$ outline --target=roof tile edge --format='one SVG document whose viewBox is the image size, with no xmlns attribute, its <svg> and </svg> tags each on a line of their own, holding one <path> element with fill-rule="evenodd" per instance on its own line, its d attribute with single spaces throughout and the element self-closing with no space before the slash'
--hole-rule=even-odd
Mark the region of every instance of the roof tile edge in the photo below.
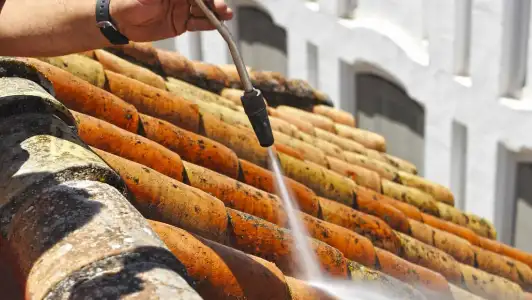
<svg viewBox="0 0 532 300">
<path fill-rule="evenodd" d="M 189 284 L 185 269 L 150 228 L 147 222 L 126 199 L 125 186 L 118 175 L 100 159 L 78 138 L 70 115 L 65 107 L 53 98 L 51 86 L 33 67 L 11 59 L 1 59 L 0 64 L 1 81 L 12 89 L 0 89 L 0 106 L 4 106 L 0 122 L 0 134 L 2 141 L 3 163 L 0 182 L 2 250 L 9 252 L 17 278 L 26 280 L 24 293 L 27 299 L 51 299 L 60 295 L 64 297 L 79 295 L 138 297 L 149 299 L 166 297 L 172 294 L 180 294 L 185 299 L 201 299 Z M 143 290 L 139 290 L 139 284 L 123 281 L 134 277 L 142 279 Z"/>
</svg>

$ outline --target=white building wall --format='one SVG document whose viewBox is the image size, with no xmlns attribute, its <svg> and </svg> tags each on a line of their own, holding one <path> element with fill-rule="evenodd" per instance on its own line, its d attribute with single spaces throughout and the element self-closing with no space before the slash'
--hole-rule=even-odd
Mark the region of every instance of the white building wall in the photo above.
<svg viewBox="0 0 532 300">
<path fill-rule="evenodd" d="M 330 96 L 336 106 L 353 112 L 355 100 L 353 76 L 356 62 L 364 62 L 386 71 L 386 76 L 405 88 L 406 92 L 425 108 L 424 176 L 452 188 L 458 198 L 461 207 L 495 222 L 501 241 L 509 242 L 513 233 L 515 207 L 516 167 L 519 162 L 530 162 L 532 145 L 532 98 L 530 94 L 532 62 L 525 57 L 532 51 L 528 46 L 530 0 L 323 0 L 315 1 L 293 0 L 257 0 L 256 4 L 251 0 L 231 0 L 229 5 L 235 9 L 239 5 L 257 5 L 269 13 L 273 20 L 287 31 L 287 76 L 309 80 Z M 209 32 L 200 39 L 201 57 L 216 63 L 232 63 L 222 42 L 210 42 L 220 38 Z M 178 38 L 176 49 L 191 57 L 198 57 L 197 40 L 187 36 Z"/>
</svg>

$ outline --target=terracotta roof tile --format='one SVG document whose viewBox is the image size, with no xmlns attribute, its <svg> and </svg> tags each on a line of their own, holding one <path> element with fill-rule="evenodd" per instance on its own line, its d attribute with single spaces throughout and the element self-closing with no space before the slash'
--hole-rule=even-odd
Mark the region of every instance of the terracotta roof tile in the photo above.
<svg viewBox="0 0 532 300">
<path fill-rule="evenodd" d="M 348 261 L 348 270 L 353 282 L 362 284 L 362 286 L 366 286 L 370 289 L 374 289 L 382 292 L 389 297 L 393 297 L 399 299 L 422 299 L 426 297 L 418 290 L 409 285 L 403 283 L 393 277 L 388 276 L 379 271 L 373 270 L 365 267 L 353 261 Z M 439 290 L 438 295 L 445 297 L 445 290 Z"/>
<path fill-rule="evenodd" d="M 11 71 L 2 74 L 1 80 L 6 84 L 0 90 L 0 106 L 3 112 L 0 122 L 1 151 L 0 195 L 0 223 L 2 253 L 9 258 L 13 274 L 2 273 L 2 278 L 12 276 L 20 281 L 19 286 L 25 288 L 24 295 L 32 299 L 77 297 L 81 295 L 99 297 L 128 297 L 132 292 L 143 298 L 159 298 L 178 293 L 185 299 L 201 299 L 183 278 L 188 279 L 186 272 L 178 261 L 149 227 L 145 219 L 126 199 L 127 192 L 121 178 L 79 139 L 72 129 L 75 124 L 67 109 L 63 107 L 37 82 L 24 78 L 39 79 L 29 73 L 36 71 L 30 65 L 22 66 L 20 62 L 1 60 L 2 69 Z M 143 290 L 139 289 L 133 278 L 143 281 Z"/>
<path fill-rule="evenodd" d="M 162 222 L 150 221 L 151 226 L 168 246 L 174 255 L 183 263 L 191 277 L 196 281 L 195 287 L 199 294 L 206 299 L 242 299 L 246 297 L 250 299 L 289 299 L 288 283 L 281 272 L 273 265 L 267 267 L 245 253 L 223 245 L 191 234 L 186 231 Z"/>
<path fill-rule="evenodd" d="M 311 286 L 303 281 L 286 275 L 286 281 L 290 291 L 291 297 L 294 300 L 322 300 L 336 299 L 336 298 L 316 288 Z"/>
<path fill-rule="evenodd" d="M 345 111 L 338 109 L 332 108 L 328 106 L 322 105 L 317 105 L 313 107 L 313 112 L 316 114 L 322 115 L 327 117 L 333 120 L 334 122 L 342 124 L 353 127 L 356 127 L 356 123 L 355 119 L 352 115 Z"/>
<path fill-rule="evenodd" d="M 68 216 L 71 206 L 56 202 L 49 196 L 72 197 L 60 185 L 94 191 L 102 202 L 115 201 L 105 211 L 88 224 L 108 224 L 137 232 L 145 220 L 137 213 L 134 224 L 122 218 L 105 218 L 129 207 L 115 188 L 131 191 L 130 201 L 143 215 L 181 263 L 171 276 L 163 271 L 141 271 L 140 276 L 152 284 L 177 286 L 178 274 L 187 279 L 202 297 L 225 299 L 323 299 L 329 296 L 299 279 L 293 248 L 294 239 L 287 227 L 285 211 L 276 192 L 265 149 L 258 144 L 238 98 L 241 89 L 234 66 L 217 66 L 191 61 L 176 53 L 156 49 L 147 43 L 129 45 L 54 58 L 0 61 L 0 75 L 11 78 L 15 69 L 21 78 L 10 79 L 0 78 L 0 107 L 8 108 L 0 117 L 0 135 L 26 136 L 30 142 L 36 133 L 49 134 L 66 158 L 72 155 L 75 160 L 60 160 L 39 153 L 47 147 L 36 140 L 29 149 L 35 152 L 21 170 L 31 165 L 64 177 L 67 183 L 51 183 L 48 176 L 33 175 L 30 179 L 13 177 L 12 173 L 2 171 L 4 195 L 18 195 L 24 189 L 40 189 L 43 204 L 41 210 L 16 211 L 9 197 L 4 199 L 15 211 L 3 209 L 17 217 L 5 219 L 2 230 L 33 224 L 33 229 L 8 238 L 10 252 L 20 264 L 14 271 L 22 275 L 40 270 L 56 252 L 42 247 L 43 263 L 35 264 L 35 254 L 24 245 L 46 242 L 49 238 L 42 229 L 49 223 L 39 221 L 48 206 Z M 329 106 L 327 97 L 303 81 L 286 78 L 275 72 L 250 70 L 255 85 L 264 91 L 275 134 L 277 154 L 288 183 L 302 211 L 301 215 L 311 235 L 310 240 L 321 264 L 328 273 L 356 282 L 375 283 L 402 299 L 438 298 L 443 299 L 520 299 L 526 296 L 532 280 L 532 255 L 497 242 L 495 227 L 483 219 L 455 208 L 453 195 L 447 188 L 418 176 L 416 167 L 409 162 L 386 153 L 386 141 L 382 136 L 356 127 L 354 116 Z M 77 236 L 58 228 L 57 250 L 72 237 L 81 249 L 91 249 L 115 236 L 101 237 L 98 225 L 85 225 Z M 114 256 L 102 246 L 95 250 L 80 264 L 66 264 L 65 274 L 92 274 L 92 269 Z M 45 280 L 56 283 L 33 287 L 33 276 L 28 283 L 34 293 L 46 294 L 53 288 L 63 293 L 94 287 L 92 282 L 75 288 L 51 270 Z M 147 234 L 138 241 L 158 248 L 157 263 L 176 264 L 156 236 Z M 4 153 L 16 154 L 18 140 L 13 137 L 1 145 Z M 116 263 L 128 277 L 136 267 L 118 259 Z M 67 171 L 82 168 L 90 161 L 90 171 L 78 173 Z M 65 123 L 77 127 L 77 133 L 62 129 Z M 20 127 L 2 126 L 6 121 L 18 123 Z M 71 218 L 74 223 L 83 221 L 75 214 Z M 79 239 L 81 232 L 87 232 L 87 240 Z M 122 247 L 117 253 L 130 253 Z M 159 281 L 165 275 L 170 281 Z M 187 287 L 192 300 L 194 292 Z"/>
<path fill-rule="evenodd" d="M 92 149 L 123 178 L 127 186 L 134 196 L 133 205 L 148 218 L 161 221 L 201 235 L 210 239 L 223 242 L 226 238 L 228 222 L 223 202 L 207 193 L 184 184 L 177 180 L 160 173 L 143 165 L 95 148 Z"/>
<path fill-rule="evenodd" d="M 53 66 L 29 57 L 26 61 L 35 67 L 53 83 L 56 98 L 70 109 L 87 114 L 91 116 L 95 116 L 112 124 L 129 131 L 136 132 L 139 126 L 139 117 L 137 109 L 132 105 L 124 101 L 111 93 L 99 88 L 65 70 Z"/>
</svg>

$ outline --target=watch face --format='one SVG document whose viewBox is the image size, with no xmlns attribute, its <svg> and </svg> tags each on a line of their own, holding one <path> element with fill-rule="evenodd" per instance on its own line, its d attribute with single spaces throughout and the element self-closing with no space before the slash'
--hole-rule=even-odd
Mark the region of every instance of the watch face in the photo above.
<svg viewBox="0 0 532 300">
<path fill-rule="evenodd" d="M 100 21 L 96 23 L 97 27 L 102 28 L 112 28 L 116 30 L 115 26 L 109 21 Z"/>
</svg>

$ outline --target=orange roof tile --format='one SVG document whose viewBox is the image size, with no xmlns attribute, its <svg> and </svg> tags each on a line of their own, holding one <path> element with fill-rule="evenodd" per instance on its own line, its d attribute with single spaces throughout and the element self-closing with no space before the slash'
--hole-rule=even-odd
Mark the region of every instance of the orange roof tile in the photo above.
<svg viewBox="0 0 532 300">
<path fill-rule="evenodd" d="M 80 161 L 71 167 L 108 170 L 104 172 L 63 173 L 64 180 L 75 180 L 70 186 L 91 189 L 102 195 L 101 201 L 125 202 L 122 195 L 109 193 L 107 185 L 131 192 L 130 202 L 146 219 L 187 271 L 176 269 L 176 278 L 186 278 L 201 297 L 260 299 L 269 295 L 277 299 L 321 299 L 327 297 L 297 278 L 292 235 L 287 227 L 284 209 L 275 191 L 265 149 L 259 146 L 235 95 L 241 87 L 231 66 L 216 66 L 188 60 L 178 54 L 156 49 L 147 44 L 133 44 L 43 60 L 21 58 L 0 64 L 19 69 L 17 73 L 4 71 L 3 76 L 29 78 L 48 90 L 27 85 L 22 89 L 9 89 L 18 79 L 0 86 L 0 107 L 19 101 L 25 110 L 11 110 L 3 118 L 33 129 L 25 133 L 29 140 L 40 130 L 61 144 L 65 138 L 82 148 L 77 152 L 60 147 L 64 153 L 84 153 Z M 255 86 L 264 91 L 274 126 L 278 154 L 284 173 L 301 209 L 304 222 L 309 229 L 313 246 L 323 267 L 331 274 L 349 280 L 365 282 L 377 281 L 404 299 L 430 298 L 436 295 L 445 299 L 521 299 L 529 289 L 532 278 L 532 255 L 497 242 L 495 228 L 488 221 L 454 208 L 454 197 L 447 188 L 418 176 L 415 165 L 386 153 L 386 140 L 378 134 L 357 128 L 354 116 L 329 106 L 327 97 L 304 82 L 285 78 L 276 73 L 250 69 Z M 6 240 L 9 250 L 19 263 L 16 273 L 25 276 L 41 267 L 31 259 L 36 253 L 20 251 L 35 241 L 33 236 L 20 235 Z M 18 181 L 14 175 L 0 168 L 6 183 L 0 187 L 14 195 L 24 187 L 34 189 L 34 181 Z M 57 115 L 77 128 L 77 133 L 58 135 L 58 131 L 45 131 L 47 123 L 63 129 L 50 115 Z M 21 211 L 21 220 L 6 221 L 6 228 L 15 228 L 42 217 L 39 212 Z M 126 219 L 104 219 L 105 213 L 120 212 L 114 205 L 96 219 L 135 230 Z M 59 174 L 62 170 L 56 161 L 44 160 L 39 165 L 51 174 Z M 86 259 L 88 264 L 106 259 L 101 248 Z M 85 270 L 83 266 L 72 264 L 65 269 L 64 277 Z M 35 293 L 47 294 L 52 285 L 35 287 Z M 31 150 L 38 156 L 47 148 L 37 143 Z M 154 234 L 142 237 L 142 243 L 160 241 Z M 157 280 L 159 273 L 146 271 L 145 280 Z M 34 125 L 28 121 L 45 112 L 49 114 Z M 47 185 L 37 187 L 53 191 L 58 183 L 46 181 Z M 33 278 L 19 277 L 33 291 Z M 98 246 L 98 226 L 94 227 L 92 238 Z M 45 258 L 60 253 L 44 249 Z M 44 192 L 42 201 L 56 203 Z M 136 224 L 149 224 L 138 214 Z M 33 201 L 34 196 L 24 194 L 22 200 Z M 58 246 L 66 243 L 65 237 L 57 239 Z M 0 135 L 11 134 L 0 126 Z M 160 252 L 169 253 L 163 246 L 157 246 Z M 26 92 L 38 97 L 24 97 Z M 62 277 L 49 282 L 62 282 Z M 195 292 L 189 288 L 191 300 Z M 50 81 L 47 86 L 44 74 Z"/>
</svg>

